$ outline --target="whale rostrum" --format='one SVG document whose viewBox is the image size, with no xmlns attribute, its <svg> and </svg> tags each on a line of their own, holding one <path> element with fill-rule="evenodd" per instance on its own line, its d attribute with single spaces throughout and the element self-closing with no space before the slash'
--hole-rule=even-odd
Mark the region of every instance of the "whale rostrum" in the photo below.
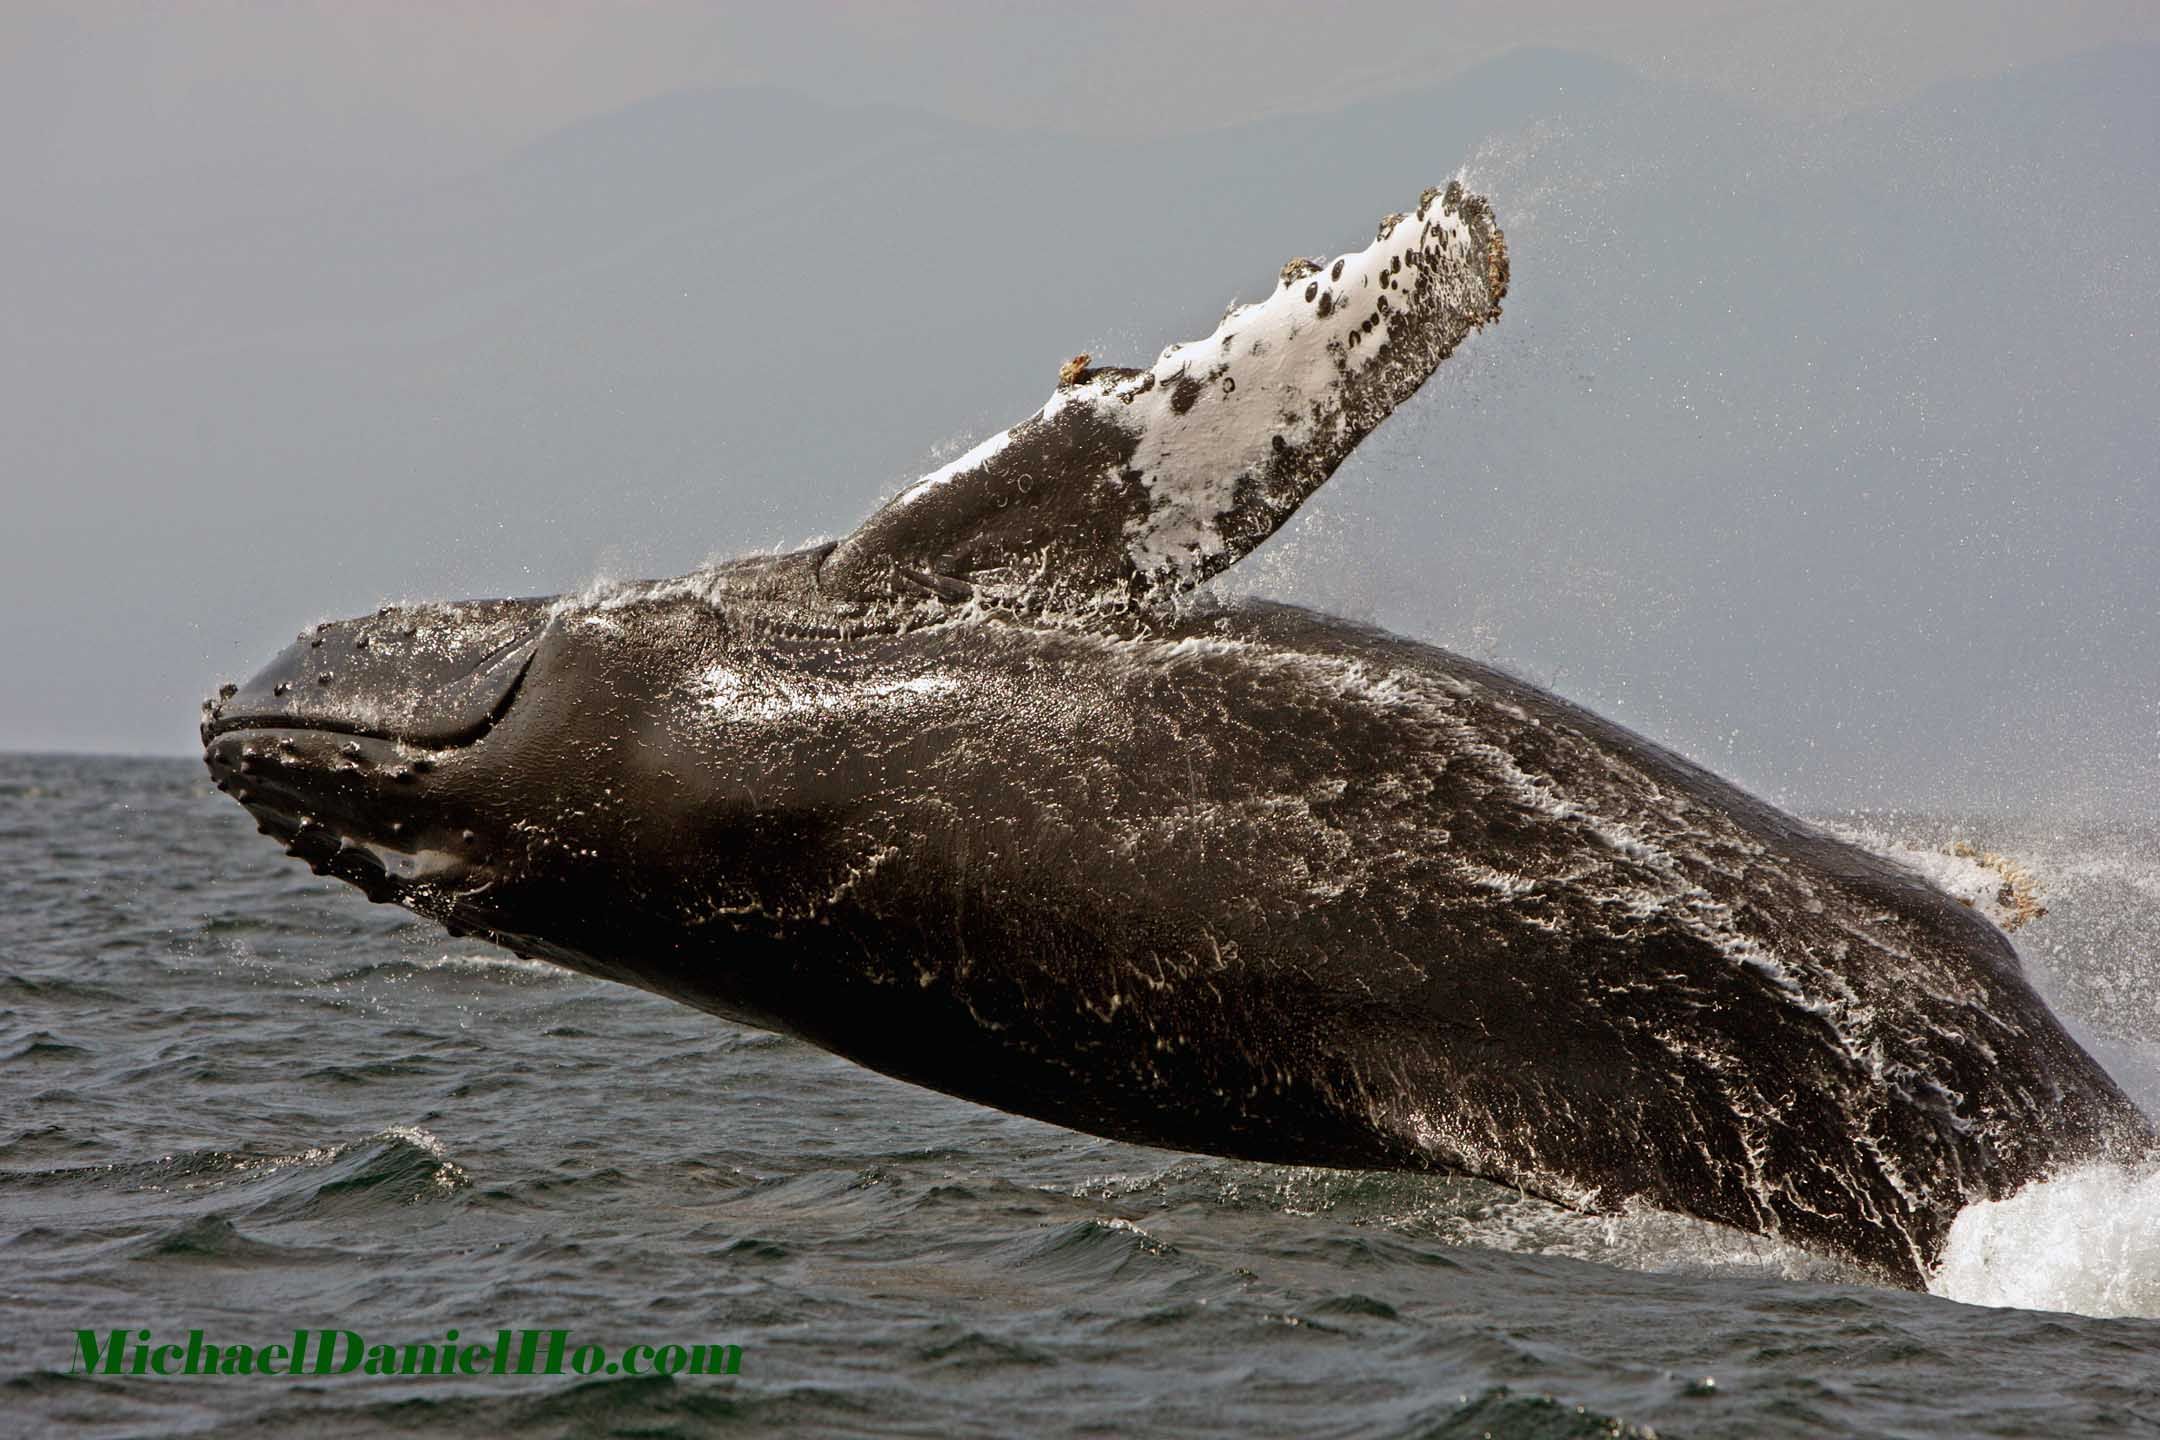
<svg viewBox="0 0 2160 1440">
<path fill-rule="evenodd" d="M 1467 1173 L 1590 1211 L 1649 1204 L 1845 1256 L 1900 1284 L 1922 1284 L 1959 1209 L 2081 1160 L 2148 1147 L 2152 1127 L 2039 1000 L 2003 932 L 1911 871 L 1783 814 L 1679 756 L 1507 673 L 1428 645 L 1281 604 L 1217 599 L 1197 586 L 1256 547 L 1502 303 L 1508 254 L 1489 205 L 1456 182 L 1385 220 L 1363 250 L 1286 265 L 1265 297 L 1143 368 L 1067 361 L 1038 412 L 912 485 L 839 543 L 721 563 L 686 577 L 558 598 L 404 606 L 314 628 L 251 680 L 205 703 L 205 762 L 263 829 L 312 866 L 451 928 L 821 1046 L 900 1079 L 1102 1136 L 1254 1161 Z"/>
</svg>

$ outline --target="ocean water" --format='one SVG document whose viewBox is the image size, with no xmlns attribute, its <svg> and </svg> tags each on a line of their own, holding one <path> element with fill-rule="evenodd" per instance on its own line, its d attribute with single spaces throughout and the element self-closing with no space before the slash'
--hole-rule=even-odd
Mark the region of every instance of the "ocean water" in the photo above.
<svg viewBox="0 0 2160 1440">
<path fill-rule="evenodd" d="M 287 861 L 189 761 L 0 757 L 0 1434 L 927 1435 L 1740 1436 L 2160 1434 L 2160 1319 L 2160 1241 L 2160 1177 L 2084 1171 L 1964 1215 L 1932 1295 L 1887 1290 L 1803 1252 L 1662 1215 L 1582 1218 L 1477 1182 L 1257 1166 L 1114 1145 L 913 1089 L 798 1044 L 448 937 Z M 2039 877 L 2050 913 L 2015 936 L 2039 987 L 2142 1102 L 2160 1101 L 2160 822 L 2067 829 L 2027 822 L 1847 814 L 1821 817 L 1876 847 L 1927 858 L 1956 840 L 2014 855 Z M 392 1343 L 565 1327 L 583 1344 L 740 1344 L 737 1376 L 131 1377 L 74 1374 L 78 1328 L 274 1343 L 297 1327 L 346 1329 Z"/>
</svg>

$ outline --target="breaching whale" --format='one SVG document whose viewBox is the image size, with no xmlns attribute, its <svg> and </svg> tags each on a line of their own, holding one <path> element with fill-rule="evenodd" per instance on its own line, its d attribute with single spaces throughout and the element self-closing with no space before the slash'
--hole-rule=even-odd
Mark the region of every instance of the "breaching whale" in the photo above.
<svg viewBox="0 0 2160 1440">
<path fill-rule="evenodd" d="M 1647 1203 L 1852 1258 L 1899 1284 L 1922 1284 L 1959 1209 L 2073 1162 L 2151 1140 L 2150 1125 L 2045 1008 L 2000 931 L 1908 870 L 1787 817 L 1670 751 L 1504 672 L 1424 644 L 1284 605 L 1207 599 L 1197 586 L 1256 547 L 1472 332 L 1497 318 L 1510 268 L 1490 206 L 1455 183 L 1384 221 L 1363 250 L 1286 265 L 1264 299 L 1140 369 L 1067 362 L 1040 411 L 906 489 L 845 540 L 585 596 L 404 606 L 312 629 L 252 680 L 207 702 L 201 733 L 214 780 L 313 868 L 463 932 L 821 1046 L 900 1079 L 1106 1137 L 1260 1161 L 1468 1173 L 1590 1211 Z"/>
</svg>

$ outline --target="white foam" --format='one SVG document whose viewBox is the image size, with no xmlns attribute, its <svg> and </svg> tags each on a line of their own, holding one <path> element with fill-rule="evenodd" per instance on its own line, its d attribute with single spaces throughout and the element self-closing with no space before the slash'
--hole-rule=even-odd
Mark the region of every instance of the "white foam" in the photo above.
<svg viewBox="0 0 2160 1440">
<path fill-rule="evenodd" d="M 453 970 L 486 972 L 511 971 L 562 979 L 582 978 L 575 972 L 551 962 L 498 953 L 475 952 L 467 954 L 444 954 L 414 962 L 421 970 Z"/>
<path fill-rule="evenodd" d="M 2036 910 L 2042 882 L 2018 862 L 1983 851 L 1971 845 L 1935 845 L 1912 843 L 1875 825 L 1856 825 L 1827 821 L 1822 826 L 1837 837 L 1911 869 L 1939 889 L 2010 933 L 2045 911 Z"/>
<path fill-rule="evenodd" d="M 2029 1185 L 2004 1200 L 1971 1204 L 1954 1221 L 1944 1254 L 1928 1288 L 1938 1296 L 1970 1304 L 2077 1313 L 2091 1316 L 2160 1318 L 2160 1162 L 2132 1168 L 2105 1162 L 2087 1165 Z"/>
<path fill-rule="evenodd" d="M 949 676 L 934 673 L 881 682 L 844 682 L 806 672 L 792 672 L 769 666 L 743 668 L 715 664 L 698 677 L 712 709 L 730 720 L 768 721 L 790 716 L 847 710 L 904 708 L 960 693 L 962 683 Z"/>
</svg>

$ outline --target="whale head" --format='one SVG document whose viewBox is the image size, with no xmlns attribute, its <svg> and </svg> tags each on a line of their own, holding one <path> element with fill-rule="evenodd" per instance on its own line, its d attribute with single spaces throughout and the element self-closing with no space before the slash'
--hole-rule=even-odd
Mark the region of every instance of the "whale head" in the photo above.
<svg viewBox="0 0 2160 1440">
<path fill-rule="evenodd" d="M 512 877 L 507 833 L 496 817 L 520 805 L 519 786 L 506 762 L 513 745 L 497 735 L 514 712 L 555 613 L 553 600 L 527 599 L 384 607 L 372 616 L 314 625 L 242 685 L 228 685 L 205 704 L 200 736 L 214 784 L 246 807 L 262 829 L 317 871 L 351 882 L 376 900 L 404 902 L 457 928 L 460 896 L 486 892 Z"/>
<path fill-rule="evenodd" d="M 837 544 L 735 562 L 608 596 L 398 606 L 309 629 L 253 678 L 206 701 L 201 733 L 212 778 L 312 868 L 464 931 L 643 984 L 590 958 L 621 950 L 623 915 L 683 896 L 769 912 L 806 887 L 842 883 L 802 861 L 849 765 L 803 761 L 794 793 L 776 785 L 773 754 L 816 755 L 849 703 L 955 704 L 934 675 L 851 672 L 841 655 L 866 637 L 898 636 L 991 614 L 1113 626 L 1178 608 L 1182 596 L 1259 545 L 1474 331 L 1496 319 L 1508 282 L 1507 248 L 1487 202 L 1456 183 L 1422 192 L 1413 210 L 1384 217 L 1363 249 L 1285 264 L 1260 301 L 1231 307 L 1209 337 L 1168 347 L 1149 367 L 1092 367 L 1084 355 L 1057 367 L 1055 388 L 1037 412 L 908 487 Z"/>
<path fill-rule="evenodd" d="M 785 646 L 826 647 L 841 633 L 839 612 L 815 593 L 813 571 L 830 547 L 726 565 L 687 582 L 622 587 L 606 595 L 387 606 L 368 616 L 313 625 L 244 684 L 226 686 L 205 703 L 200 733 L 211 778 L 294 856 L 382 902 L 397 903 L 448 928 L 648 988 L 668 988 L 604 958 L 639 948 L 632 931 L 649 922 L 658 938 L 679 934 L 673 923 L 726 892 L 751 909 L 782 892 L 807 853 L 819 797 L 786 793 L 771 775 L 773 734 L 728 723 L 756 710 L 754 697 L 731 705 L 725 676 L 791 665 Z M 747 1003 L 716 1007 L 776 1027 L 777 1019 Z M 701 987 L 699 1004 L 710 1003 L 725 985 Z"/>
</svg>

